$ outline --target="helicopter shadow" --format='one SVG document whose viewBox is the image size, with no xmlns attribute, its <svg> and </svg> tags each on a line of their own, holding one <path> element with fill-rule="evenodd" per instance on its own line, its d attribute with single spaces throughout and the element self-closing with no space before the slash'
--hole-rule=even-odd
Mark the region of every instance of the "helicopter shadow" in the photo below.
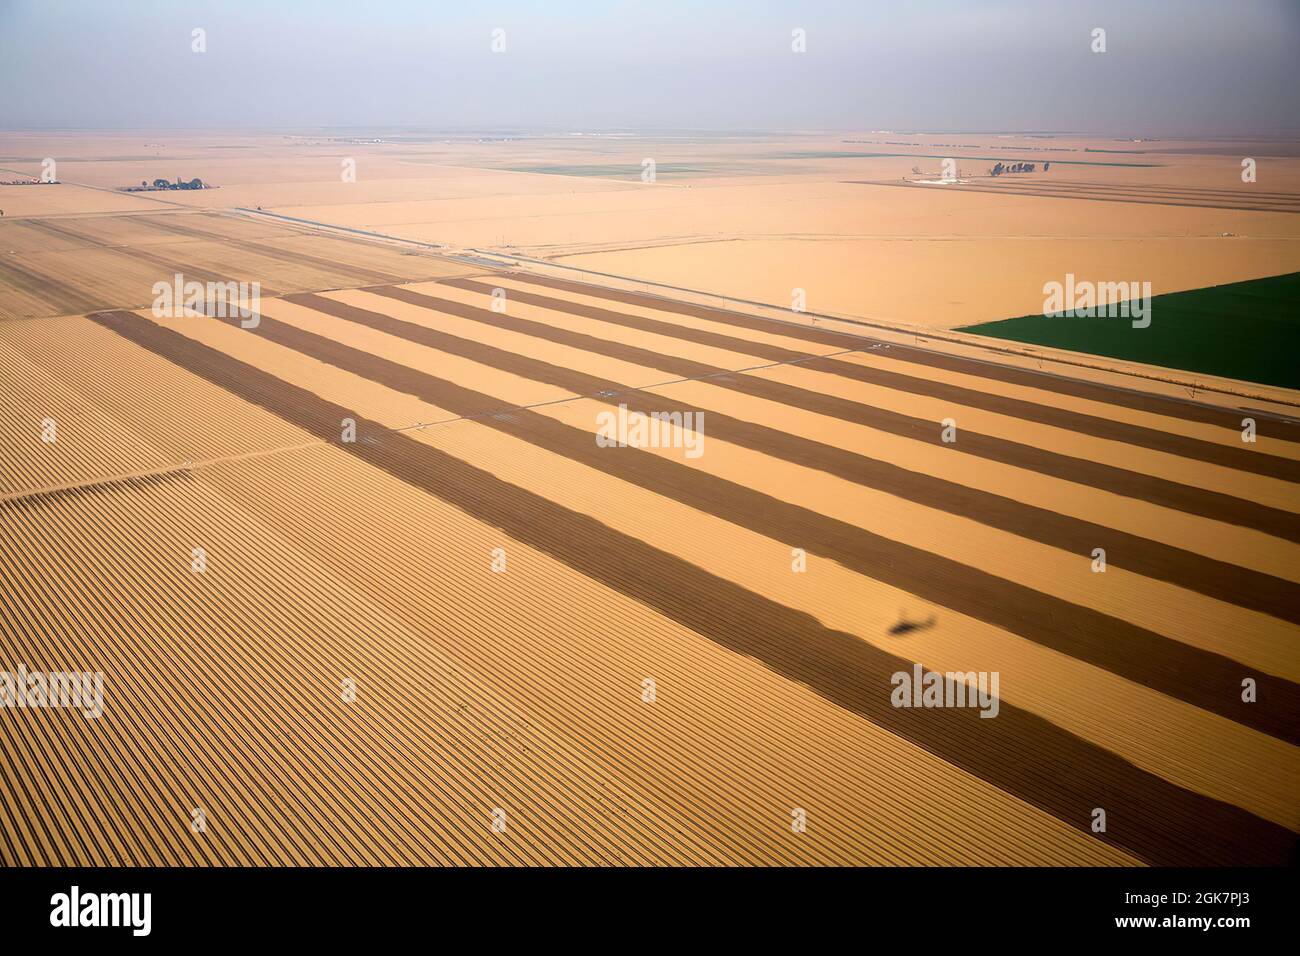
<svg viewBox="0 0 1300 956">
<path fill-rule="evenodd" d="M 926 620 L 909 620 L 904 612 L 900 611 L 899 620 L 888 629 L 889 635 L 900 636 L 933 628 L 937 623 L 937 615 L 931 614 Z"/>
</svg>

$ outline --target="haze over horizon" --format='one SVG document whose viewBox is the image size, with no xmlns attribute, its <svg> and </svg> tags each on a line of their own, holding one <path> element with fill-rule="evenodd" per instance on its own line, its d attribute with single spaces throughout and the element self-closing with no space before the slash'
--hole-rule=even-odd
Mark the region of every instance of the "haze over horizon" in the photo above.
<svg viewBox="0 0 1300 956">
<path fill-rule="evenodd" d="M 1300 44 L 1300 5 L 1281 0 L 1157 0 L 1148 4 L 937 0 L 931 3 L 725 2 L 699 11 L 683 0 L 654 3 L 568 0 L 543 6 L 515 1 L 466 8 L 401 1 L 370 5 L 292 0 L 267 7 L 247 2 L 141 0 L 128 6 L 0 0 L 0 128 L 208 128 L 293 127 L 844 129 L 1070 131 L 1110 134 L 1219 134 L 1295 130 L 1300 108 L 1292 56 Z M 1106 29 L 1106 53 L 1092 52 L 1092 30 Z M 806 53 L 792 52 L 792 30 L 806 30 Z M 192 51 L 193 29 L 205 30 L 206 53 Z M 493 30 L 504 30 L 504 52 L 492 52 Z"/>
</svg>

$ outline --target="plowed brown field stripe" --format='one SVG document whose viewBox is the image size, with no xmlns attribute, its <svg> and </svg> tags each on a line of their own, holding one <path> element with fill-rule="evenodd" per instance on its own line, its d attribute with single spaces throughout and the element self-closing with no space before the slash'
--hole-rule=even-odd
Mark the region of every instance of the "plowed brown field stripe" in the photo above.
<svg viewBox="0 0 1300 956">
<path fill-rule="evenodd" d="M 78 244 L 78 249 L 86 246 L 108 248 L 103 241 L 74 230 L 64 225 L 60 225 L 41 218 L 15 220 L 14 226 L 36 233 L 41 236 L 52 236 L 62 239 L 66 239 Z"/>
<path fill-rule="evenodd" d="M 889 358 L 1058 393 L 1183 420 L 1219 426 L 1240 433 L 1241 412 L 1082 380 L 890 342 Z M 516 281 L 703 319 L 734 327 L 751 329 L 846 349 L 858 349 L 881 340 L 789 323 L 632 292 L 533 274 L 513 272 L 504 275 Z M 1300 425 L 1263 417 L 1258 420 L 1258 434 L 1300 443 Z"/>
<path fill-rule="evenodd" d="M 1300 462 L 1249 450 L 1244 444 L 1238 448 L 1095 416 L 898 373 L 739 338 L 527 292 L 511 289 L 508 296 L 516 301 L 707 346 L 758 356 L 776 362 L 799 362 L 800 366 L 903 392 L 920 395 L 1101 438 L 1131 444 L 1216 465 L 1293 482 L 1300 482 Z M 490 296 L 493 285 L 468 279 L 453 279 L 439 283 Z"/>
<path fill-rule="evenodd" d="M 1007 190 L 999 187 L 953 184 L 935 187 L 907 182 L 873 181 L 844 181 L 849 183 L 871 186 L 887 186 L 918 189 L 941 188 L 947 191 L 960 191 L 1004 195 L 1011 194 L 1036 198 L 1056 198 L 1132 204 L 1177 206 L 1182 207 L 1289 213 L 1300 213 L 1300 208 L 1291 208 L 1270 204 L 1258 204 L 1203 201 L 1180 201 L 1170 198 L 1126 198 L 1121 195 L 1102 196 L 1082 195 L 1074 191 L 1052 190 L 1048 188 Z"/>
<path fill-rule="evenodd" d="M 710 435 L 774 457 L 827 473 L 1079 555 L 1088 555 L 1094 547 L 1105 547 L 1109 562 L 1140 574 L 1174 584 L 1220 600 L 1300 623 L 1300 587 L 1283 579 L 1004 497 L 924 474 L 704 408 Z M 286 295 L 285 300 L 410 341 L 616 406 L 621 403 L 644 414 L 681 410 L 664 397 L 623 384 L 446 333 L 439 330 L 313 294 Z"/>
<path fill-rule="evenodd" d="M 104 303 L 91 299 L 75 286 L 58 282 L 29 269 L 15 261 L 16 257 L 0 253 L 0 283 L 12 286 L 38 300 L 49 305 L 57 314 L 68 314 L 98 307 Z"/>
<path fill-rule="evenodd" d="M 88 236 L 61 225 L 57 225 L 41 220 L 24 220 L 25 224 L 64 238 L 90 243 L 105 251 L 128 259 L 146 262 L 159 267 L 167 272 L 156 277 L 160 281 L 170 282 L 175 274 L 181 274 L 185 281 L 197 281 L 207 283 L 225 283 L 231 281 L 239 281 L 236 276 L 223 275 L 193 266 L 190 261 L 168 256 L 151 249 L 136 247 L 131 248 L 107 246 Z M 277 295 L 275 291 L 261 286 L 259 295 L 267 298 Z M 151 290 L 143 290 L 149 294 L 140 297 L 151 298 L 153 294 Z"/>
<path fill-rule="evenodd" d="M 1088 199 L 1201 207 L 1285 212 L 1300 211 L 1300 203 L 1295 198 L 1252 195 L 1245 197 L 1240 194 L 1180 194 L 1136 188 L 1107 187 L 1101 189 L 1056 183 L 1049 184 L 1024 180 L 1001 180 L 994 185 L 982 187 L 987 190 L 1018 195 Z M 954 184 L 957 188 L 969 191 L 976 190 L 963 184 Z"/>
<path fill-rule="evenodd" d="M 360 282 L 395 282 L 404 281 L 402 277 L 327 258 L 280 248 L 269 244 L 253 240 L 234 238 L 218 233 L 198 229 L 172 221 L 175 217 L 164 217 L 143 218 L 148 225 L 167 233 L 210 241 L 216 241 L 247 251 L 294 264 L 312 266 L 330 272 L 353 276 Z"/>
<path fill-rule="evenodd" d="M 1067 179 L 1057 179 L 1053 177 L 1052 184 L 1083 188 L 1137 190 L 1160 194 L 1220 196 L 1228 199 L 1244 197 L 1293 200 L 1300 204 L 1300 193 L 1288 192 L 1257 191 L 1253 184 L 1246 189 L 1236 189 L 1220 187 L 1205 187 L 1186 185 L 1163 185 L 1144 183 L 1107 183 Z M 1004 182 L 1023 182 L 1028 180 L 1017 180 L 1012 179 Z"/>
<path fill-rule="evenodd" d="M 891 674 L 910 668 L 910 663 L 845 633 L 825 628 L 814 618 L 792 610 L 540 496 L 531 494 L 428 444 L 385 429 L 377 423 L 358 418 L 359 432 L 383 435 L 380 443 L 355 442 L 337 447 L 483 521 L 733 651 L 757 659 L 771 669 L 1087 833 L 1095 806 L 1107 808 L 1110 828 L 1096 837 L 1157 865 L 1284 864 L 1292 860 L 1296 839 L 1292 832 L 1231 805 L 1187 791 L 1024 710 L 1002 703 L 998 719 L 984 720 L 973 708 L 896 709 L 889 702 Z M 334 444 L 339 421 L 353 412 L 170 330 L 125 311 L 95 313 L 89 318 L 208 381 Z"/>
<path fill-rule="evenodd" d="M 406 303 L 533 336 L 586 351 L 678 375 L 685 379 L 708 379 L 710 384 L 953 450 L 960 454 L 969 454 L 1192 514 L 1254 529 L 1300 543 L 1300 515 L 1217 492 L 966 430 L 958 443 L 943 445 L 937 423 L 692 360 L 666 355 L 534 321 L 396 287 L 376 287 L 368 290 Z"/>
<path fill-rule="evenodd" d="M 882 536 L 637 448 L 601 449 L 592 432 L 575 428 L 530 410 L 514 408 L 504 416 L 500 400 L 276 320 L 264 314 L 257 336 L 466 417 L 480 417 L 480 423 L 546 450 L 763 535 L 835 561 L 853 571 L 1015 633 L 1024 638 L 1287 741 L 1300 744 L 1300 685 L 1269 675 L 1257 675 L 1259 702 L 1245 705 L 1238 694 L 1244 665 L 1223 656 L 1186 645 L 1119 619 Z"/>
<path fill-rule="evenodd" d="M 1244 199 L 1265 204 L 1290 202 L 1300 207 L 1300 193 L 1257 192 L 1252 188 L 1244 190 L 1234 189 L 1173 186 L 1167 187 L 1144 184 L 1116 184 L 1052 179 L 1049 184 L 1051 188 L 1071 191 L 1088 192 L 1104 195 L 1114 193 L 1140 196 L 1146 198 L 1176 198 L 1233 201 Z M 1021 187 L 1040 188 L 1046 181 L 1029 179 L 1009 178 L 999 180 L 996 188 L 1012 191 Z"/>
</svg>

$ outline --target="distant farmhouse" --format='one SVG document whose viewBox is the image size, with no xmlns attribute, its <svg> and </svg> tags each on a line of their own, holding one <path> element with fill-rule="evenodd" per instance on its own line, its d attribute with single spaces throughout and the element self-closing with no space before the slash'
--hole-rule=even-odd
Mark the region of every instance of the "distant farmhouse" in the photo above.
<svg viewBox="0 0 1300 956">
<path fill-rule="evenodd" d="M 120 187 L 121 191 L 133 192 L 150 191 L 185 190 L 197 190 L 215 188 L 209 184 L 205 184 L 200 179 L 195 178 L 188 181 L 184 181 L 178 177 L 174 183 L 162 178 L 156 179 L 151 183 L 142 180 L 139 186 Z"/>
</svg>

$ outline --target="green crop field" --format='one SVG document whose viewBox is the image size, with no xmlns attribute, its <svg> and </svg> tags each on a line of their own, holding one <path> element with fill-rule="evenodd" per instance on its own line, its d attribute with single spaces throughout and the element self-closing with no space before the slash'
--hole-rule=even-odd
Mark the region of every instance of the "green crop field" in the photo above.
<svg viewBox="0 0 1300 956">
<path fill-rule="evenodd" d="M 1271 385 L 1300 389 L 1300 272 L 1268 278 L 1155 296 L 1151 302 L 1151 325 L 1146 328 L 1133 328 L 1128 318 L 1099 318 L 1027 316 L 963 327 L 961 331 L 1030 344 L 1036 344 Z"/>
</svg>

